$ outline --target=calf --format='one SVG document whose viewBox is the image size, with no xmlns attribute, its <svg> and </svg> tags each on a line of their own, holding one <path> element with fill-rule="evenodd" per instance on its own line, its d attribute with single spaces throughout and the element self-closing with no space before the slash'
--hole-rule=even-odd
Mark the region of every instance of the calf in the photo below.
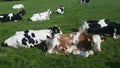
<svg viewBox="0 0 120 68">
<path fill-rule="evenodd" d="M 0 14 L 0 20 L 1 22 L 14 21 L 16 22 L 18 20 L 22 20 L 22 16 L 26 14 L 25 10 L 23 9 L 21 10 L 17 13 L 16 14 L 12 13 L 6 14 Z"/>
<path fill-rule="evenodd" d="M 33 21 L 38 21 L 49 20 L 50 18 L 49 17 L 51 13 L 52 13 L 50 9 L 49 9 L 45 12 L 33 14 L 31 18 L 28 20 Z"/>
<path fill-rule="evenodd" d="M 120 24 L 118 24 L 114 22 L 112 22 L 106 19 L 102 19 L 98 21 L 92 20 L 94 21 L 88 21 L 84 22 L 84 25 L 83 23 L 82 28 L 83 30 L 88 32 L 89 33 L 100 34 L 105 36 L 109 36 L 114 38 L 116 38 L 114 39 L 119 38 L 120 32 Z"/>
<path fill-rule="evenodd" d="M 81 4 L 82 2 L 84 4 L 89 2 L 89 0 L 81 0 Z"/>
<path fill-rule="evenodd" d="M 83 32 L 77 32 L 73 33 L 67 34 L 62 34 L 52 37 L 54 38 L 49 38 L 46 42 L 46 43 L 48 47 L 47 53 L 51 54 L 56 53 L 56 54 L 60 54 L 62 53 L 67 55 L 73 53 L 71 54 L 77 55 L 81 55 L 85 57 L 87 57 L 91 54 L 93 54 L 93 50 L 100 52 L 101 50 L 100 46 L 102 41 L 102 40 L 99 35 L 95 35 L 91 36 Z"/>
<path fill-rule="evenodd" d="M 15 6 L 14 4 L 12 8 L 15 9 L 24 9 L 24 5 L 22 4 L 16 4 Z"/>
<path fill-rule="evenodd" d="M 61 6 L 60 7 L 56 9 L 56 13 L 61 14 L 65 13 L 64 12 L 64 8 L 65 7 Z"/>
<path fill-rule="evenodd" d="M 39 44 L 43 41 L 45 41 L 47 38 L 48 35 L 50 38 L 51 34 L 53 36 L 56 34 L 61 34 L 62 33 L 59 27 L 57 26 L 55 26 L 49 29 L 39 30 L 32 30 L 18 31 L 12 36 L 7 39 L 4 41 L 4 45 L 2 46 L 8 46 L 18 48 L 18 47 L 22 47 L 29 48 Z"/>
</svg>

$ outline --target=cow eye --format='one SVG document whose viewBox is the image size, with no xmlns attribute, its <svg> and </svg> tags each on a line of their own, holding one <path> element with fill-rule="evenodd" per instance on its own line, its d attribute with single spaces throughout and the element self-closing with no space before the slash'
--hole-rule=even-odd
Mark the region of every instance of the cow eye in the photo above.
<svg viewBox="0 0 120 68">
<path fill-rule="evenodd" d="M 51 37 L 47 35 L 47 38 L 49 38 Z"/>
</svg>

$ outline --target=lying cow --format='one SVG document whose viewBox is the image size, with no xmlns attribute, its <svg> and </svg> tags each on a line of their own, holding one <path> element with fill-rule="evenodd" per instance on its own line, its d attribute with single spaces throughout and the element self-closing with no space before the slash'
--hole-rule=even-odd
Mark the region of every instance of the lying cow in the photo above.
<svg viewBox="0 0 120 68">
<path fill-rule="evenodd" d="M 49 8 L 46 12 L 39 13 L 33 14 L 31 18 L 28 20 L 34 21 L 38 21 L 49 20 L 50 18 L 49 17 L 52 12 Z"/>
<path fill-rule="evenodd" d="M 8 46 L 18 48 L 18 47 L 22 47 L 29 48 L 39 44 L 43 41 L 45 41 L 47 38 L 47 36 L 52 36 L 50 35 L 54 36 L 56 34 L 61 34 L 62 33 L 59 27 L 57 26 L 55 26 L 49 29 L 37 30 L 32 30 L 18 31 L 12 36 L 7 39 L 4 41 L 4 45 L 2 46 Z"/>
<path fill-rule="evenodd" d="M 15 9 L 24 9 L 24 5 L 22 4 L 16 4 L 15 6 L 14 4 L 12 8 Z"/>
<path fill-rule="evenodd" d="M 120 24 L 118 24 L 114 22 L 112 22 L 106 19 L 102 19 L 98 21 L 93 20 L 91 21 L 85 21 L 83 25 L 82 24 L 83 30 L 84 30 L 90 33 L 99 34 L 112 37 L 116 39 L 117 38 L 119 38 L 120 32 Z"/>
<path fill-rule="evenodd" d="M 74 33 L 66 34 L 62 34 L 52 37 L 54 38 L 49 38 L 46 42 L 46 43 L 48 47 L 47 53 L 51 54 L 56 53 L 56 54 L 60 54 L 62 53 L 67 55 L 73 53 L 71 54 L 77 55 L 81 55 L 85 57 L 87 57 L 92 54 L 93 54 L 93 50 L 100 52 L 101 50 L 101 46 L 100 48 L 103 37 L 101 40 L 101 38 L 99 35 L 95 35 L 91 36 L 83 32 L 76 32 Z"/>
<path fill-rule="evenodd" d="M 89 2 L 89 0 L 81 0 L 81 4 L 82 2 L 84 4 Z"/>
<path fill-rule="evenodd" d="M 56 13 L 61 14 L 65 13 L 64 12 L 64 8 L 65 7 L 61 6 L 60 7 L 56 9 Z"/>
<path fill-rule="evenodd" d="M 1 22 L 14 21 L 16 22 L 18 20 L 22 20 L 22 16 L 26 14 L 25 10 L 23 9 L 21 10 L 17 13 L 16 14 L 12 13 L 6 14 L 0 14 L 0 20 Z"/>
</svg>

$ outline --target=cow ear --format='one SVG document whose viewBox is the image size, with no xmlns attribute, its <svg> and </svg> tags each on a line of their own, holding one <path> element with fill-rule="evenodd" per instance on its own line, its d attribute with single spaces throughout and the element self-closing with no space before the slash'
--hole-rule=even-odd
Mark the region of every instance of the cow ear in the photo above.
<svg viewBox="0 0 120 68">
<path fill-rule="evenodd" d="M 102 37 L 101 40 L 103 42 L 107 40 L 107 38 L 106 37 Z"/>
<path fill-rule="evenodd" d="M 90 42 L 91 40 L 88 36 L 87 40 Z"/>
</svg>

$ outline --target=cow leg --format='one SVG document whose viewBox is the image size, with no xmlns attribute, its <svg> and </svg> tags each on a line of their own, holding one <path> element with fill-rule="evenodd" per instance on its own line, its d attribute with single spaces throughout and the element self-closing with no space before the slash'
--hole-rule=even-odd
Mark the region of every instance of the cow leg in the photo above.
<svg viewBox="0 0 120 68">
<path fill-rule="evenodd" d="M 117 39 L 116 34 L 115 32 L 112 37 L 115 39 Z"/>
<path fill-rule="evenodd" d="M 47 50 L 48 55 L 49 54 L 53 54 L 52 50 L 54 49 L 52 48 L 51 48 Z"/>
<path fill-rule="evenodd" d="M 85 0 L 81 0 L 81 3 L 85 2 L 83 1 Z"/>
<path fill-rule="evenodd" d="M 87 51 L 77 50 L 74 50 L 73 53 L 75 55 L 80 55 L 84 57 L 87 57 L 91 54 Z"/>
<path fill-rule="evenodd" d="M 14 20 L 14 22 L 17 22 L 17 20 Z"/>
<path fill-rule="evenodd" d="M 91 51 L 88 51 L 90 55 L 93 55 L 94 54 L 93 50 L 89 50 Z"/>
<path fill-rule="evenodd" d="M 114 27 L 114 30 L 112 34 L 113 34 L 112 37 L 116 39 L 117 39 L 117 33 L 116 35 L 117 31 Z"/>
<path fill-rule="evenodd" d="M 47 53 L 51 54 L 56 53 L 54 50 L 54 49 L 56 45 L 52 45 L 54 46 L 48 47 Z"/>
<path fill-rule="evenodd" d="M 88 57 L 90 55 L 88 51 L 83 52 L 85 51 L 80 51 L 80 55 L 84 57 Z"/>
<path fill-rule="evenodd" d="M 84 0 L 83 4 L 84 3 L 86 3 L 86 0 Z"/>
<path fill-rule="evenodd" d="M 63 52 L 67 57 L 70 53 L 68 51 L 64 51 L 66 52 Z"/>
<path fill-rule="evenodd" d="M 81 3 L 86 3 L 86 0 L 81 0 Z"/>
</svg>

